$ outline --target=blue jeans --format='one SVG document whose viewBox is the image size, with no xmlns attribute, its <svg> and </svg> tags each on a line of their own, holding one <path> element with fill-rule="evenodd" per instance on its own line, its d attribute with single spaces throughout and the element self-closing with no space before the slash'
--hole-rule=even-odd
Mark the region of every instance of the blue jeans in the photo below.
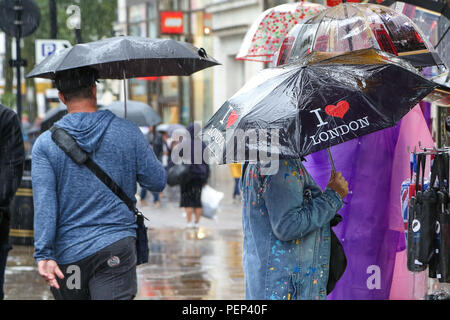
<svg viewBox="0 0 450 320">
<path fill-rule="evenodd" d="M 140 194 L 141 200 L 144 200 L 146 196 L 147 192 L 147 189 L 143 188 L 141 188 L 141 190 Z M 159 193 L 157 192 L 152 192 L 154 200 L 152 201 L 155 203 L 161 200 L 159 198 Z"/>
<path fill-rule="evenodd" d="M 0 300 L 4 300 L 4 290 L 3 292 L 4 278 L 6 265 L 8 253 L 12 247 L 11 246 L 10 244 L 0 244 Z"/>
<path fill-rule="evenodd" d="M 239 186 L 240 182 L 240 178 L 234 178 L 235 182 L 234 190 L 233 195 L 233 199 L 237 196 L 241 195 L 240 194 Z"/>
</svg>

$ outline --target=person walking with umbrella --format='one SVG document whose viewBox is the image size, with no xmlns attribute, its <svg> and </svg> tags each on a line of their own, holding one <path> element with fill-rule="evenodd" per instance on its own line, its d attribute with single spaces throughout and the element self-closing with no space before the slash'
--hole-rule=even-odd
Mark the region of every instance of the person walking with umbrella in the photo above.
<svg viewBox="0 0 450 320">
<path fill-rule="evenodd" d="M 190 150 L 190 157 L 189 172 L 187 176 L 181 184 L 180 189 L 181 194 L 180 207 L 185 208 L 188 228 L 198 228 L 200 219 L 202 214 L 202 210 L 201 195 L 203 186 L 206 184 L 209 177 L 210 171 L 209 166 L 203 157 L 206 146 L 197 136 L 201 129 L 200 125 L 197 123 L 192 123 L 187 127 L 188 135 L 187 139 L 183 136 L 181 143 L 181 150 Z M 196 220 L 192 221 L 192 216 L 194 214 Z M 196 161 L 198 157 L 201 161 Z"/>
<path fill-rule="evenodd" d="M 33 148 L 32 177 L 35 215 L 34 219 L 35 243 L 34 257 L 38 264 L 38 272 L 49 284 L 55 299 L 102 299 L 106 300 L 133 299 L 137 291 L 136 266 L 136 218 L 127 205 L 85 166 L 76 164 L 53 140 L 51 131 L 46 131 L 39 137 Z M 165 170 L 157 159 L 148 142 L 136 125 L 118 117 L 108 110 L 97 110 L 96 83 L 98 71 L 89 67 L 56 72 L 55 82 L 61 101 L 66 104 L 69 113 L 53 126 L 65 130 L 99 167 L 103 169 L 134 203 L 137 183 L 151 191 L 158 192 L 164 189 L 166 181 Z"/>
</svg>

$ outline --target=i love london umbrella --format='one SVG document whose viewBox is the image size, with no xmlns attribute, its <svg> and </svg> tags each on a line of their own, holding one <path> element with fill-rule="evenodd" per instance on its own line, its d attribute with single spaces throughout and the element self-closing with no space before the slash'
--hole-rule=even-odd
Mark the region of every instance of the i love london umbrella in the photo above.
<svg viewBox="0 0 450 320">
<path fill-rule="evenodd" d="M 245 60 L 263 62 L 272 62 L 276 53 L 282 44 L 284 38 L 291 29 L 294 26 L 303 19 L 319 12 L 326 8 L 321 5 L 304 1 L 284 4 L 268 9 L 260 14 L 248 30 L 241 45 L 238 53 L 236 57 L 237 60 Z"/>
<path fill-rule="evenodd" d="M 299 62 L 261 71 L 219 109 L 208 122 L 203 131 L 203 140 L 217 160 L 219 164 L 236 162 L 273 160 L 277 158 L 300 158 L 309 154 L 379 130 L 393 126 L 435 87 L 434 83 L 424 78 L 409 64 L 392 55 L 373 49 L 364 49 L 325 59 L 323 54 L 315 52 Z"/>
</svg>

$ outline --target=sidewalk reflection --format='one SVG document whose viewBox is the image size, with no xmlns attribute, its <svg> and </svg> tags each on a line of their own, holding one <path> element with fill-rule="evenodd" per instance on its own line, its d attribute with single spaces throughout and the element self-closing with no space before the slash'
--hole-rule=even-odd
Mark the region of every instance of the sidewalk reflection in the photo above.
<svg viewBox="0 0 450 320">
<path fill-rule="evenodd" d="M 149 263 L 137 267 L 138 285 L 138 291 L 136 299 L 156 299 L 179 300 L 215 299 L 219 300 L 236 299 L 244 299 L 244 283 L 242 267 L 242 234 L 240 230 L 218 230 L 200 227 L 198 230 L 177 228 L 149 229 L 150 253 Z M 5 299 L 12 300 L 47 300 L 53 298 L 45 282 L 38 274 L 37 269 L 33 256 L 33 247 L 15 245 L 8 258 L 5 280 Z"/>
</svg>

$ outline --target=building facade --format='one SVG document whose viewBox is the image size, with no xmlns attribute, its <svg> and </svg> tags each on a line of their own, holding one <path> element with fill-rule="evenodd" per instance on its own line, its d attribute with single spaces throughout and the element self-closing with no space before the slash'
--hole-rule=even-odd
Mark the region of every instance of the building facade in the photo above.
<svg viewBox="0 0 450 320">
<path fill-rule="evenodd" d="M 211 1 L 175 0 L 118 0 L 118 6 L 119 10 L 118 19 L 115 30 L 117 34 L 155 38 L 169 38 L 193 43 L 195 46 L 204 48 L 209 55 L 212 50 L 212 41 L 210 23 L 210 16 L 204 11 L 205 5 Z M 129 98 L 145 102 L 149 104 L 162 115 L 164 123 L 178 123 L 187 124 L 194 121 L 206 121 L 212 114 L 212 70 L 206 69 L 188 77 L 152 77 L 133 79 L 129 80 Z M 178 30 L 172 30 L 164 26 L 179 23 Z M 174 15 L 180 19 L 170 18 Z"/>
</svg>

